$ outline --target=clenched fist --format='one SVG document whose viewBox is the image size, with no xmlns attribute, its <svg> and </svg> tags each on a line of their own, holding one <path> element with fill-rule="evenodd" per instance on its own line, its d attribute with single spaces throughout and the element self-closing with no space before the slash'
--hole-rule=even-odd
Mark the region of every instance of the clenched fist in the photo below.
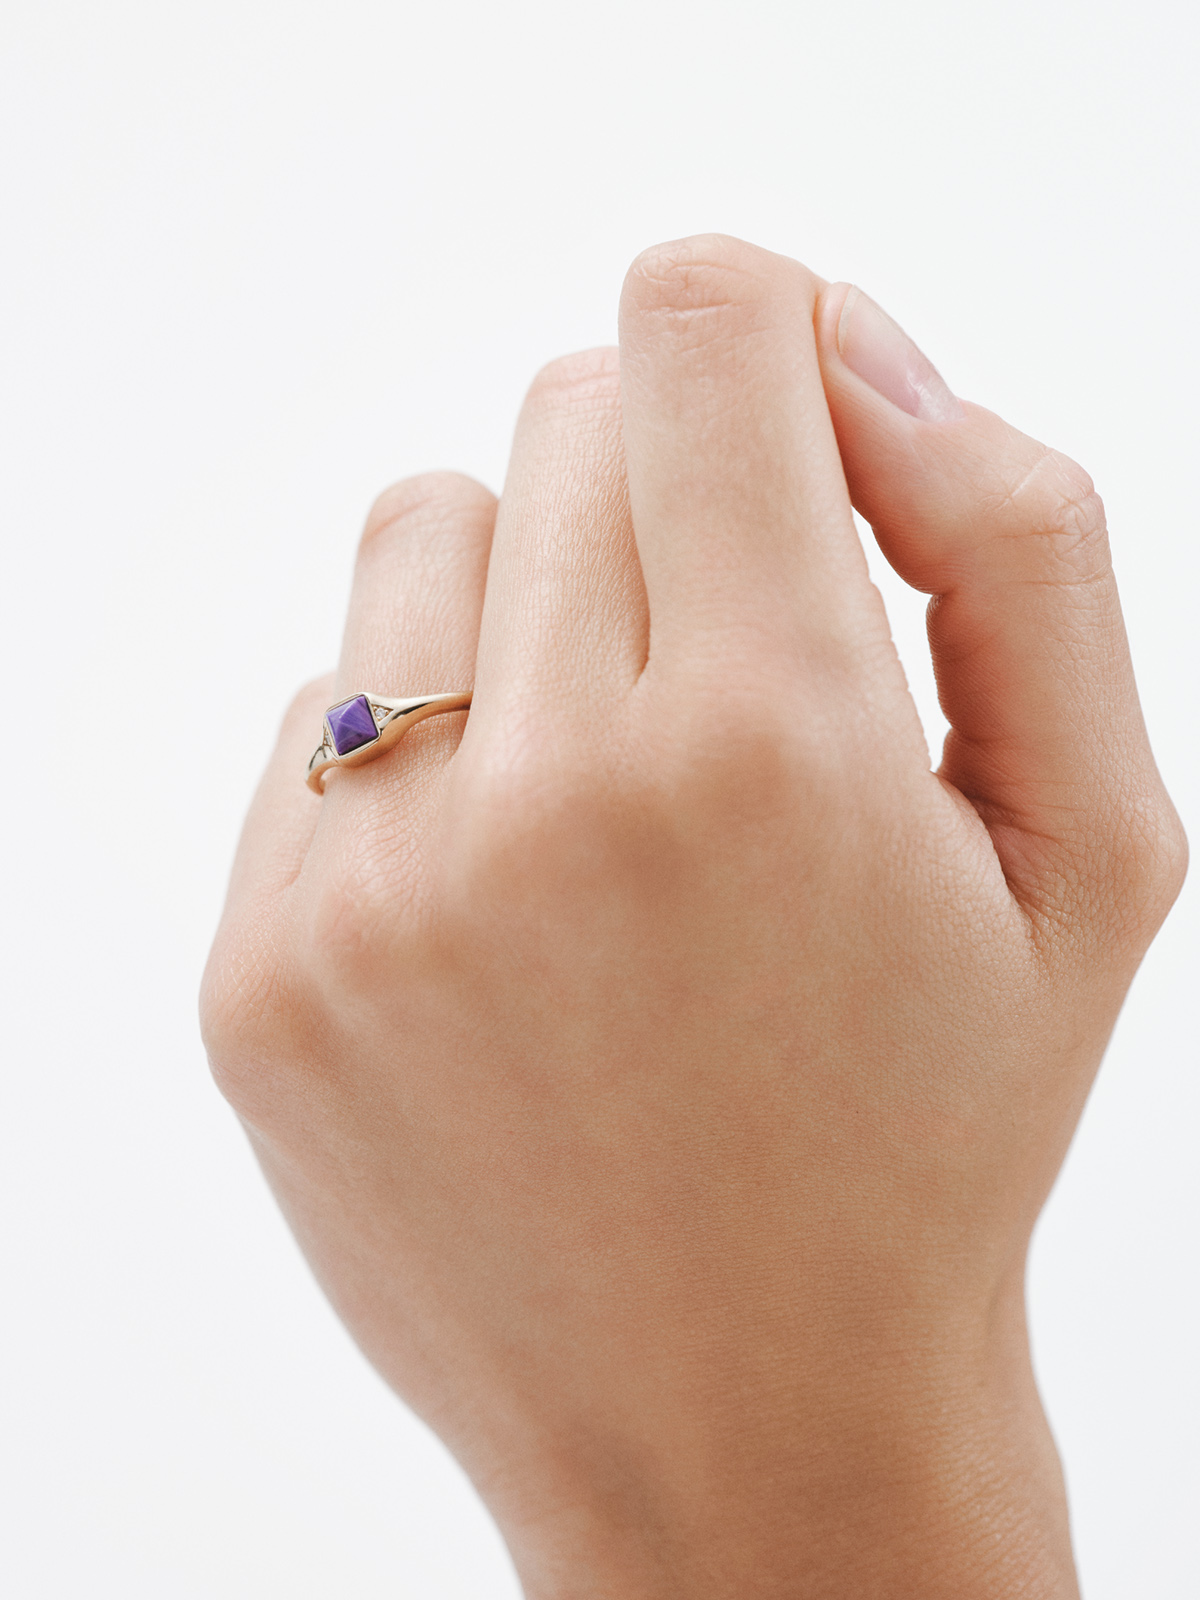
<svg viewBox="0 0 1200 1600">
<path fill-rule="evenodd" d="M 458 1455 L 498 1520 L 532 1600 L 966 1600 L 1075 1594 L 1061 1478 L 1031 1376 L 1021 1289 L 1026 1248 L 1133 972 L 1181 883 L 1185 845 L 1149 752 L 1134 688 L 1099 501 L 1080 467 L 951 394 L 932 366 L 867 296 L 737 240 L 709 236 L 651 249 L 628 273 L 619 347 L 557 361 L 536 379 L 522 411 L 502 499 L 452 474 L 417 478 L 382 495 L 364 533 L 340 668 L 298 698 L 248 820 L 204 993 L 211 1061 L 321 1282 L 372 1362 Z M 379 760 L 331 773 L 321 800 L 302 781 L 326 705 L 366 689 L 393 697 L 473 686 L 472 709 L 424 722 Z M 935 774 L 851 517 L 855 505 L 905 580 L 932 596 L 928 631 L 950 735 Z"/>
</svg>

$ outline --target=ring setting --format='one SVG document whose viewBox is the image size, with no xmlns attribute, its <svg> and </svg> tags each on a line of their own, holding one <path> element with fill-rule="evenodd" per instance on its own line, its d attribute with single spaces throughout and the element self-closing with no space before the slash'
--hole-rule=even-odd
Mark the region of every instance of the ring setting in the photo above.
<svg viewBox="0 0 1200 1600">
<path fill-rule="evenodd" d="M 416 723 L 430 716 L 469 708 L 473 694 L 469 690 L 394 698 L 363 691 L 329 707 L 325 714 L 322 742 L 309 761 L 306 782 L 318 795 L 324 792 L 325 773 L 332 765 L 353 766 L 371 761 L 392 747 Z"/>
</svg>

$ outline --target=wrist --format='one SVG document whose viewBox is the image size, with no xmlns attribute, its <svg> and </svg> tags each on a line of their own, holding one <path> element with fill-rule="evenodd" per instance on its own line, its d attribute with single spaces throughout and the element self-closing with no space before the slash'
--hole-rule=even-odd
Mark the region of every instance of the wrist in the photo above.
<svg viewBox="0 0 1200 1600">
<path fill-rule="evenodd" d="M 887 1600 L 1069 1600 L 1077 1596 L 1061 1472 L 1035 1387 L 1019 1308 L 1009 1308 L 977 1339 L 926 1331 L 906 1350 L 872 1350 L 862 1341 L 823 1360 L 800 1354 L 788 1373 L 730 1373 L 727 1394 L 695 1414 L 650 1417 L 642 1431 L 576 1426 L 523 1514 L 501 1517 L 529 1600 L 736 1600 L 829 1596 Z"/>
</svg>

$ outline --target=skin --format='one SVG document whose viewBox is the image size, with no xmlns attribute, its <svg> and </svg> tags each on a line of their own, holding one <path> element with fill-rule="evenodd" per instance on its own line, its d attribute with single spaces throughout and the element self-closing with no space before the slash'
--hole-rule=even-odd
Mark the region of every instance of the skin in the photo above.
<svg viewBox="0 0 1200 1600">
<path fill-rule="evenodd" d="M 1061 1475 L 1031 1375 L 1022 1299 L 1025 1253 L 1131 977 L 1182 882 L 1186 846 L 1147 747 L 1097 497 L 1082 469 L 929 380 L 905 388 L 869 303 L 786 259 L 720 236 L 658 246 L 632 265 L 621 299 L 620 349 L 567 357 L 539 374 L 523 407 L 502 499 L 454 474 L 416 478 L 382 495 L 363 535 L 340 668 L 297 698 L 250 814 L 204 988 L 204 1028 L 215 1070 L 323 1287 L 375 1366 L 458 1454 L 501 1526 L 530 1600 L 1066 1597 L 1076 1593 Z M 353 692 L 414 693 L 475 683 L 472 711 L 425 722 L 380 761 L 331 774 L 322 800 L 302 784 L 324 707 Z M 904 579 L 931 595 L 930 646 L 951 731 L 936 775 L 851 520 L 853 502 Z"/>
</svg>

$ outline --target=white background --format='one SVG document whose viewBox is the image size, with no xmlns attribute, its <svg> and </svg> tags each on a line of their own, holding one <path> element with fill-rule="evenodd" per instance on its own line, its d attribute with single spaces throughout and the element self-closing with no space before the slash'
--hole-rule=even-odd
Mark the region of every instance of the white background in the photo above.
<svg viewBox="0 0 1200 1600">
<path fill-rule="evenodd" d="M 0 277 L 4 684 L 3 1357 L 0 1591 L 16 1600 L 305 1600 L 317 1597 L 512 1600 L 517 1590 L 500 1543 L 457 1468 L 372 1375 L 317 1294 L 206 1074 L 193 999 L 242 811 L 287 697 L 334 658 L 357 529 L 373 494 L 391 479 L 432 466 L 460 466 L 498 487 L 521 390 L 543 360 L 612 337 L 622 270 L 643 245 L 704 228 L 736 232 L 862 284 L 911 330 L 955 387 L 1085 462 L 1108 502 L 1146 711 L 1165 772 L 1195 837 L 1200 831 L 1196 685 L 1197 183 L 1196 11 L 1182 0 L 982 0 L 527 3 L 258 0 L 2 0 Z M 1197 890 L 1193 885 L 1144 966 L 1038 1239 L 1030 1284 L 1037 1363 L 1067 1468 L 1089 1600 L 1196 1600 L 1197 1449 Z M 941 731 L 922 654 L 921 602 L 885 579 L 898 635 L 932 738 Z"/>
</svg>

